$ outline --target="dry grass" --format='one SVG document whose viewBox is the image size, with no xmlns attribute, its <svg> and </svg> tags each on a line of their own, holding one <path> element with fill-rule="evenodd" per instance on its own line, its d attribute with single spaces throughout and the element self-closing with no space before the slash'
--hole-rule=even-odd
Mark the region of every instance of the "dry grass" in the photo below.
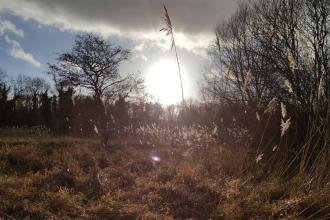
<svg viewBox="0 0 330 220">
<path fill-rule="evenodd" d="M 100 147 L 97 140 L 84 140 L 69 138 L 56 138 L 48 137 L 40 138 L 7 136 L 0 139 L 0 217 L 7 219 L 166 219 L 303 219 L 325 219 L 330 211 L 329 203 L 330 199 L 329 182 L 319 184 L 306 182 L 308 176 L 300 176 L 287 180 L 264 172 L 261 161 L 257 164 L 251 151 L 247 150 L 236 152 L 215 143 L 208 142 L 205 148 L 196 148 L 185 154 L 190 147 L 183 144 L 169 146 L 167 142 L 158 140 L 154 142 L 130 138 L 131 139 L 111 141 L 109 148 Z M 158 156 L 161 160 L 152 160 L 152 156 Z"/>
</svg>

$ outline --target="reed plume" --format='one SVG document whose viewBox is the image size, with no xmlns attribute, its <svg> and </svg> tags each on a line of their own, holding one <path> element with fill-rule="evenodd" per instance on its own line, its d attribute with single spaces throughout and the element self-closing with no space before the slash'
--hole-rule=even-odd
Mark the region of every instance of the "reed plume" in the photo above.
<svg viewBox="0 0 330 220">
<path fill-rule="evenodd" d="M 298 68 L 297 64 L 294 58 L 290 48 L 287 48 L 287 55 L 289 62 L 290 68 L 293 70 L 297 70 Z"/>
<path fill-rule="evenodd" d="M 180 78 L 181 86 L 182 96 L 182 100 L 184 104 L 184 98 L 183 89 L 182 78 L 179 61 L 176 47 L 174 37 L 172 25 L 168 12 L 164 4 L 163 3 L 164 12 L 162 16 L 162 20 L 164 21 L 165 25 L 165 27 L 160 30 L 166 32 L 166 35 L 164 36 L 171 36 L 171 52 L 174 47 L 176 55 L 176 56 L 178 67 Z"/>
<path fill-rule="evenodd" d="M 287 86 L 289 91 L 289 93 L 293 93 L 292 84 L 287 80 L 284 81 L 285 86 Z"/>
</svg>

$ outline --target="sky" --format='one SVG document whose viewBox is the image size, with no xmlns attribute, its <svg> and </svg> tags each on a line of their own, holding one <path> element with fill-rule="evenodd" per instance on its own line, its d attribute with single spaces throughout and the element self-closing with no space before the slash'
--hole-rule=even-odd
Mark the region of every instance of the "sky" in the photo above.
<svg viewBox="0 0 330 220">
<path fill-rule="evenodd" d="M 50 82 L 51 78 L 45 73 L 48 69 L 47 63 L 55 62 L 58 54 L 69 51 L 74 44 L 75 36 L 87 32 L 97 34 L 113 43 L 126 49 L 130 49 L 132 53 L 131 61 L 120 64 L 120 70 L 122 75 L 139 71 L 146 80 L 146 84 L 150 92 L 168 104 L 179 101 L 181 97 L 180 81 L 175 51 L 171 49 L 170 38 L 165 36 L 164 32 L 158 31 L 165 26 L 162 20 L 163 4 L 166 6 L 172 23 L 174 35 L 181 72 L 185 97 L 198 98 L 197 82 L 199 78 L 200 70 L 207 60 L 206 51 L 214 39 L 214 28 L 218 21 L 228 18 L 236 9 L 237 3 L 233 0 L 84 0 L 0 0 L 0 68 L 6 71 L 9 76 L 15 78 L 19 74 L 35 77 L 42 77 Z M 164 93 L 170 94 L 167 98 Z"/>
</svg>

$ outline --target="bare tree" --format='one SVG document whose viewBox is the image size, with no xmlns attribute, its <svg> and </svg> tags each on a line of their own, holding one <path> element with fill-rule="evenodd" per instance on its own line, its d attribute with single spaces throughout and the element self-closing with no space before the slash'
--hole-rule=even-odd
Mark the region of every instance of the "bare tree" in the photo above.
<svg viewBox="0 0 330 220">
<path fill-rule="evenodd" d="M 107 127 L 106 116 L 104 106 L 104 101 L 108 101 L 121 94 L 128 95 L 143 88 L 144 81 L 139 74 L 127 74 L 127 76 L 121 76 L 119 72 L 119 67 L 122 62 L 128 61 L 131 55 L 130 50 L 124 49 L 111 43 L 92 33 L 87 33 L 76 36 L 75 44 L 71 50 L 60 54 L 57 59 L 57 63 L 48 64 L 50 71 L 47 73 L 51 74 L 57 83 L 63 86 L 67 85 L 84 87 L 92 92 L 100 112 L 99 123 L 99 128 L 106 141 L 109 135 Z"/>
<path fill-rule="evenodd" d="M 329 136 L 326 132 L 329 113 L 330 79 L 329 75 L 330 55 L 330 7 L 329 0 L 249 0 L 239 3 L 238 9 L 229 19 L 219 22 L 215 29 L 215 41 L 213 46 L 209 51 L 210 63 L 202 72 L 202 78 L 199 83 L 202 96 L 209 101 L 217 101 L 233 107 L 237 106 L 246 108 L 251 111 L 258 111 L 263 113 L 267 103 L 275 97 L 287 107 L 291 121 L 295 126 L 290 129 L 290 134 L 285 137 L 290 146 L 294 148 L 303 148 L 302 161 L 309 160 L 306 164 L 315 159 L 322 150 L 328 150 L 328 141 Z M 278 124 L 282 120 L 279 113 L 277 117 Z M 305 162 L 301 165 L 301 170 L 306 169 Z M 282 138 L 278 134 L 278 139 Z"/>
<path fill-rule="evenodd" d="M 317 106 L 319 94 L 329 98 L 329 61 L 330 57 L 329 36 L 330 24 L 329 19 L 330 11 L 329 0 L 306 0 L 302 1 L 294 0 L 253 0 L 245 2 L 241 2 L 236 12 L 227 20 L 221 21 L 216 25 L 214 46 L 209 50 L 210 64 L 202 73 L 201 89 L 204 93 L 208 92 L 208 97 L 216 95 L 227 103 L 239 103 L 244 106 L 254 109 L 264 106 L 275 96 L 281 101 L 296 107 L 296 114 L 304 114 Z M 316 92 L 322 83 L 324 87 L 320 92 Z"/>
<path fill-rule="evenodd" d="M 7 75 L 6 71 L 1 68 L 0 69 L 0 86 L 3 86 L 5 83 L 5 79 L 6 79 L 8 75 Z"/>
</svg>

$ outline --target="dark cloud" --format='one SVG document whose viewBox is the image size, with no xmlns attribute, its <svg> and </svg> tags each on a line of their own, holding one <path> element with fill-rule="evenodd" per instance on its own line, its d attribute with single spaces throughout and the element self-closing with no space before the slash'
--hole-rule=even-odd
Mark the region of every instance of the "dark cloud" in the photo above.
<svg viewBox="0 0 330 220">
<path fill-rule="evenodd" d="M 220 19 L 227 16 L 235 10 L 236 4 L 233 0 L 159 0 L 113 0 L 109 1 L 99 0 L 95 1 L 85 0 L 72 0 L 68 1 L 46 0 L 4 0 L 0 4 L 0 8 L 8 8 L 18 15 L 26 19 L 34 19 L 41 23 L 50 24 L 55 24 L 65 29 L 73 29 L 75 30 L 84 29 L 84 25 L 90 28 L 93 26 L 97 29 L 102 25 L 103 28 L 109 27 L 109 30 L 114 29 L 121 33 L 130 32 L 143 32 L 158 31 L 162 26 L 160 15 L 163 11 L 163 3 L 167 6 L 175 31 L 187 34 L 192 34 L 209 33 L 213 31 L 214 24 Z"/>
</svg>

